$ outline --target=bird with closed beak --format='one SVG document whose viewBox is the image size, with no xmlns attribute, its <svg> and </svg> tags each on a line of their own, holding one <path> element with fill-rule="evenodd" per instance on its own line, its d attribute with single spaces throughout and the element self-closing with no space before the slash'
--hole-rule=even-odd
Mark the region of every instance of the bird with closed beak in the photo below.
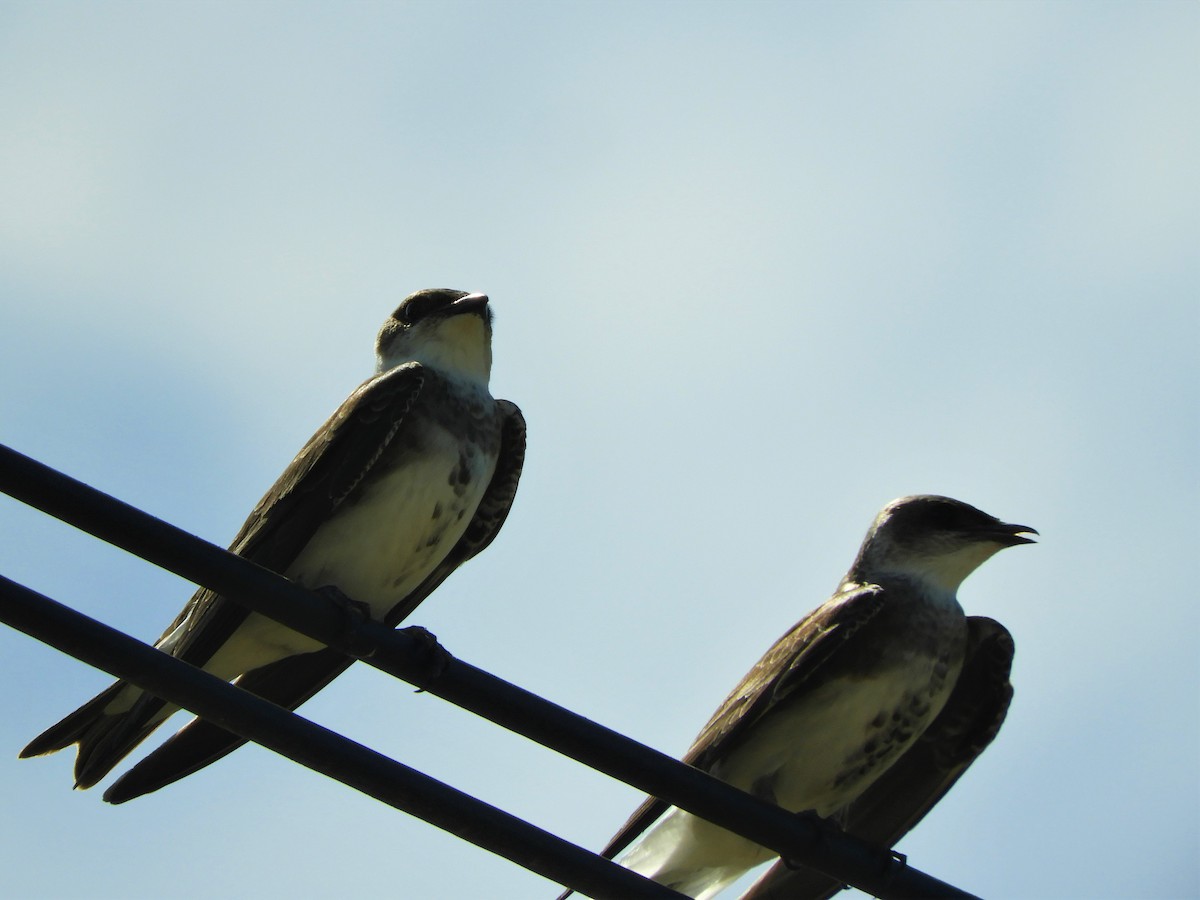
<svg viewBox="0 0 1200 900">
<path fill-rule="evenodd" d="M 371 617 L 395 627 L 460 565 L 487 547 L 504 522 L 514 498 L 524 459 L 525 423 L 517 406 L 490 394 L 492 315 L 487 295 L 433 288 L 408 295 L 380 328 L 376 342 L 377 372 L 354 391 L 304 446 L 251 513 L 229 549 L 308 588 L 328 590 Z M 350 666 L 352 659 L 206 588 L 199 589 L 154 646 L 288 709 L 297 707 Z M 35 739 L 20 754 L 27 758 L 77 745 L 75 787 L 92 787 L 177 708 L 127 682 L 119 681 Z M 119 803 L 162 787 L 226 755 L 245 741 L 197 718 L 108 788 L 103 799 Z"/>
</svg>

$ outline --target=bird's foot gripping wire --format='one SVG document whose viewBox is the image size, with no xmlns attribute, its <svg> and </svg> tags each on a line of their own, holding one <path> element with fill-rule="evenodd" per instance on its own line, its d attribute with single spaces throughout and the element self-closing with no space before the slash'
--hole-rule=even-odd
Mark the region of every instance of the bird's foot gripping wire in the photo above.
<svg viewBox="0 0 1200 900">
<path fill-rule="evenodd" d="M 413 662 L 420 667 L 422 675 L 416 691 L 421 692 L 443 675 L 454 657 L 440 644 L 436 636 L 422 626 L 410 626 L 399 631 L 414 641 Z"/>
<path fill-rule="evenodd" d="M 816 832 L 817 840 L 822 840 L 826 833 L 826 822 L 818 816 L 814 809 L 796 811 L 793 815 L 799 819 L 805 820 Z M 807 868 L 803 864 L 785 855 L 780 857 L 786 868 L 794 870 Z"/>
<path fill-rule="evenodd" d="M 368 604 L 354 600 L 334 585 L 325 585 L 314 589 L 317 593 L 338 607 L 344 616 L 344 625 L 341 642 L 339 649 L 357 658 L 367 658 L 376 652 L 375 642 L 362 635 L 358 628 L 359 624 L 370 619 L 370 608 Z"/>
<path fill-rule="evenodd" d="M 836 814 L 828 818 L 822 818 L 812 809 L 795 812 L 796 817 L 805 819 L 816 829 L 818 843 L 824 843 L 831 834 L 844 833 L 840 815 Z M 804 864 L 785 856 L 781 858 L 786 868 L 793 870 L 801 870 L 807 868 Z M 849 890 L 852 886 L 842 882 L 840 890 Z"/>
</svg>

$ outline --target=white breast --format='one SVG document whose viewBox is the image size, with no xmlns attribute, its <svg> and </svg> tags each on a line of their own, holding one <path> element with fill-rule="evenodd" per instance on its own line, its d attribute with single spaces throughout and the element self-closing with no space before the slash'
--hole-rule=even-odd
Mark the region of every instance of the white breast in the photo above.
<svg viewBox="0 0 1200 900">
<path fill-rule="evenodd" d="M 845 772 L 870 738 L 891 728 L 890 713 L 907 705 L 914 696 L 926 696 L 932 676 L 932 659 L 927 666 L 916 666 L 908 676 L 832 682 L 812 690 L 803 702 L 756 725 L 754 737 L 715 768 L 712 774 L 753 793 L 758 782 L 761 794 L 769 790 L 777 804 L 792 811 L 814 809 L 823 817 L 831 814 L 863 790 L 887 768 L 878 765 L 873 772 L 853 784 L 837 784 L 837 777 Z M 944 695 L 932 704 L 918 731 L 940 710 Z M 879 728 L 871 726 L 882 711 L 889 717 Z"/>
<path fill-rule="evenodd" d="M 712 769 L 712 774 L 744 790 L 768 798 L 790 811 L 814 810 L 826 817 L 862 792 L 887 769 L 886 764 L 875 766 L 869 773 L 839 784 L 839 776 L 853 770 L 870 738 L 892 729 L 890 715 L 880 723 L 879 712 L 908 708 L 912 696 L 927 697 L 935 663 L 913 660 L 912 668 L 889 677 L 833 682 L 810 690 L 804 700 L 755 725 L 753 736 Z M 701 900 L 714 896 L 748 869 L 774 856 L 770 851 L 673 807 L 621 862 L 625 866 Z M 917 735 L 936 716 L 944 703 L 947 690 L 930 702 L 928 711 L 912 734 Z M 953 672 L 949 685 L 958 677 Z"/>
<path fill-rule="evenodd" d="M 369 604 L 373 618 L 381 618 L 430 572 L 462 536 L 476 509 L 494 469 L 496 460 L 477 455 L 467 461 L 471 471 L 470 484 L 457 496 L 449 482 L 451 473 L 459 461 L 457 444 L 451 454 L 434 454 L 395 470 L 373 485 L 371 492 L 319 529 L 286 575 L 311 588 L 333 583 L 354 600 Z"/>
<path fill-rule="evenodd" d="M 456 490 L 450 479 L 460 460 L 460 443 L 447 433 L 433 429 L 427 452 L 373 482 L 362 497 L 344 507 L 317 530 L 285 575 L 306 587 L 336 586 L 352 600 L 369 605 L 371 617 L 381 619 L 406 596 L 440 563 L 467 529 L 495 469 L 495 459 L 476 452 L 467 454 L 470 481 Z M 204 668 L 226 679 L 285 657 L 318 649 L 323 645 L 254 613 Z"/>
</svg>

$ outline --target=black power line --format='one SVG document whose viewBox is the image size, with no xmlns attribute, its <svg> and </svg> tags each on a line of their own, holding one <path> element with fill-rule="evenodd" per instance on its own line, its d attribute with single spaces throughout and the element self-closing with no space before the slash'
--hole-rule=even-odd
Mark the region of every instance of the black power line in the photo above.
<svg viewBox="0 0 1200 900">
<path fill-rule="evenodd" d="M 63 652 L 165 698 L 237 734 L 553 880 L 587 885 L 581 889 L 600 897 L 666 900 L 680 895 L 520 819 L 149 646 L 0 575 L 0 620 Z"/>
<path fill-rule="evenodd" d="M 793 814 L 444 653 L 431 651 L 430 637 L 420 629 L 391 630 L 372 620 L 351 616 L 334 602 L 0 444 L 0 491 L 352 656 L 557 751 L 775 851 L 791 862 L 802 864 L 882 898 L 972 898 L 969 894 L 912 868 L 891 852 L 867 845 L 812 816 Z M 39 621 L 35 637 L 197 713 L 203 717 L 572 888 L 599 898 L 679 896 L 573 845 L 163 654 L 5 579 L 0 597 L 0 619 L 26 631 L 17 621 Z M 177 692 L 175 684 L 146 685 L 144 671 L 164 671 L 177 665 L 196 673 L 186 688 Z M 91 645 L 65 635 L 76 628 L 106 630 L 104 658 L 82 655 Z M 256 722 L 234 723 L 234 716 L 254 717 L 228 698 L 241 695 L 239 703 L 264 705 L 273 711 L 264 730 Z M 371 754 L 371 784 L 359 783 L 346 763 L 346 754 Z M 406 806 L 400 784 L 410 778 L 421 780 L 422 800 Z M 199 677 L 217 684 L 197 687 Z M 642 884 L 636 891 L 629 887 L 632 877 Z M 449 799 L 429 800 L 443 790 Z"/>
</svg>

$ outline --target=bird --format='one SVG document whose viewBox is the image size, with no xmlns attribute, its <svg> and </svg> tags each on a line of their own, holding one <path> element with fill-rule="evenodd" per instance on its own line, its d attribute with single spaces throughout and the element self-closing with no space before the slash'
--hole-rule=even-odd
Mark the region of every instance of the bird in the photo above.
<svg viewBox="0 0 1200 900">
<path fill-rule="evenodd" d="M 875 846 L 891 848 L 920 821 L 949 790 L 996 737 L 1006 717 L 1013 693 L 1010 677 L 1015 648 L 1011 633 L 996 620 L 981 616 L 967 616 L 967 650 L 959 677 L 939 716 L 896 762 L 860 796 L 837 812 L 834 817 L 846 832 Z M 779 860 L 757 879 L 740 900 L 825 900 L 844 890 L 844 884 L 813 869 Z"/>
<path fill-rule="evenodd" d="M 1006 523 L 970 505 L 948 497 L 927 494 L 902 497 L 887 504 L 874 519 L 851 566 L 830 598 L 785 633 L 759 660 L 715 712 L 682 760 L 751 794 L 793 812 L 807 811 L 826 818 L 847 808 L 898 763 L 941 713 L 963 670 L 972 630 L 956 596 L 960 585 L 980 564 L 1003 548 L 1034 542 L 1032 527 Z M 626 867 L 696 900 L 709 900 L 749 870 L 777 854 L 654 797 L 647 798 L 602 851 Z"/>
<path fill-rule="evenodd" d="M 302 585 L 340 599 L 354 610 L 395 628 L 460 565 L 487 547 L 503 525 L 513 502 L 524 463 L 526 426 L 518 406 L 490 394 L 492 314 L 487 295 L 448 289 L 425 289 L 406 296 L 377 332 L 375 374 L 354 390 L 303 447 L 249 515 L 229 550 Z M 154 645 L 160 650 L 292 710 L 343 672 L 354 660 L 206 588 L 200 588 Z M 33 758 L 77 745 L 75 788 L 93 787 L 178 708 L 124 681 L 118 681 L 30 742 L 19 755 Z M 112 785 L 103 798 L 117 804 L 157 789 L 215 761 L 244 743 L 243 739 L 196 718 Z"/>
</svg>

